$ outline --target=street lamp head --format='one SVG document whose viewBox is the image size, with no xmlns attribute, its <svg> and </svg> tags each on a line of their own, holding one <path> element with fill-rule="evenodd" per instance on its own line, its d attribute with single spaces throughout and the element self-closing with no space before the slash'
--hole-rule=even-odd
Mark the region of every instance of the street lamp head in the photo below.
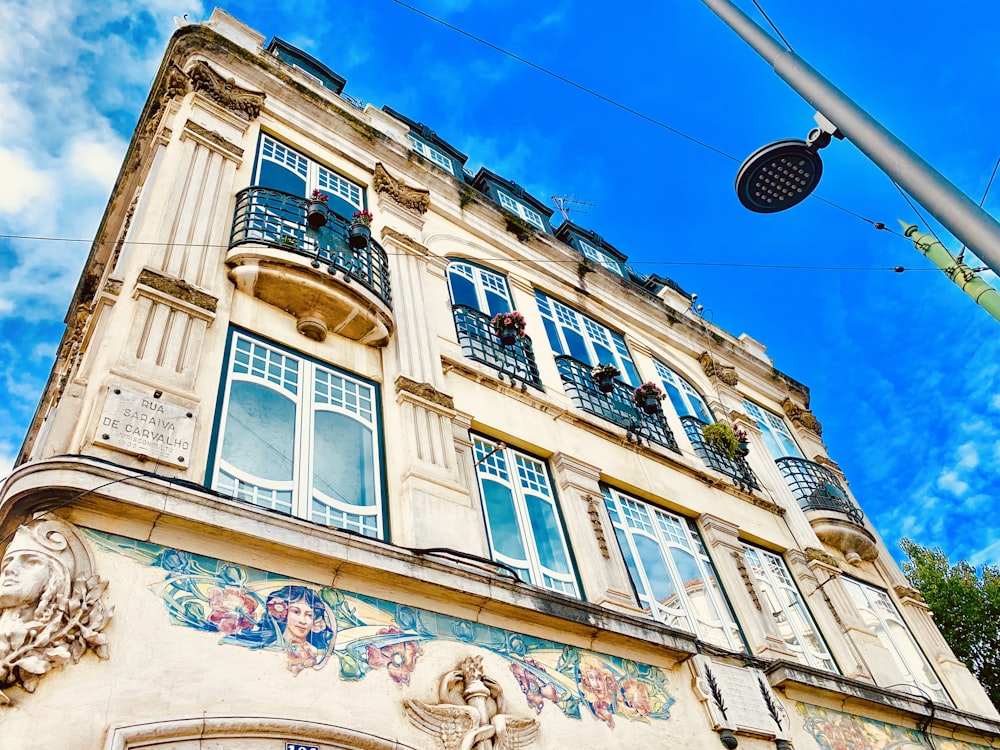
<svg viewBox="0 0 1000 750">
<path fill-rule="evenodd" d="M 817 151 L 818 146 L 796 139 L 788 139 L 769 144 L 759 149 L 744 161 L 737 174 L 736 189 L 739 200 L 747 209 L 759 213 L 772 213 L 788 209 L 804 200 L 816 187 L 822 174 L 822 163 Z"/>
</svg>

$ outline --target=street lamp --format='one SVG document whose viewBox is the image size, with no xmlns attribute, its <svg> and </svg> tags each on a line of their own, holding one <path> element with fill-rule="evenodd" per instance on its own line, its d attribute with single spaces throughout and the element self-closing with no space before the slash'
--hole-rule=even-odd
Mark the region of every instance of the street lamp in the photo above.
<svg viewBox="0 0 1000 750">
<path fill-rule="evenodd" d="M 773 213 L 793 207 L 810 195 L 818 183 L 822 174 L 822 162 L 816 148 L 810 146 L 808 142 L 796 139 L 788 139 L 769 144 L 757 150 L 742 163 L 736 178 L 736 189 L 738 197 L 744 207 L 758 213 Z"/>
</svg>

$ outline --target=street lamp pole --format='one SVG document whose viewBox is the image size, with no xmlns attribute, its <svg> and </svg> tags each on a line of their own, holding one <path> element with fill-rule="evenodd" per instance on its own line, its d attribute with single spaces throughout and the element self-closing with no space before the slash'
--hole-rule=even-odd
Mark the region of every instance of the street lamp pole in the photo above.
<svg viewBox="0 0 1000 750">
<path fill-rule="evenodd" d="M 782 46 L 729 0 L 701 0 L 772 66 L 776 74 L 828 120 L 863 153 L 898 185 L 917 200 L 920 204 L 996 273 L 1000 274 L 1000 224 L 931 166 L 798 55 Z"/>
</svg>

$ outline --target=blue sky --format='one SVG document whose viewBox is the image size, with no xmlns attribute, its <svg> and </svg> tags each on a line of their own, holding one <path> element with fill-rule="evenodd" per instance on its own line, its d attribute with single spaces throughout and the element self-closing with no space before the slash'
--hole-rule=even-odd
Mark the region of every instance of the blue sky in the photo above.
<svg viewBox="0 0 1000 750">
<path fill-rule="evenodd" d="M 266 36 L 279 36 L 313 54 L 348 79 L 347 93 L 422 121 L 470 156 L 470 168 L 486 165 L 544 200 L 554 194 L 597 204 L 575 220 L 623 250 L 637 269 L 670 277 L 699 296 L 709 318 L 733 334 L 747 333 L 765 344 L 779 369 L 808 384 L 830 454 L 843 468 L 858 499 L 891 548 L 903 534 L 977 563 L 1000 563 L 1000 326 L 925 261 L 910 243 L 849 213 L 897 228 L 896 217 L 923 225 L 888 179 L 849 143 L 837 141 L 822 153 L 826 170 L 817 194 L 847 210 L 812 199 L 783 214 L 762 217 L 741 209 L 732 186 L 738 163 L 489 49 L 390 0 L 346 4 L 269 1 L 223 6 Z M 206 20 L 212 8 L 183 0 L 5 1 L 0 8 L 6 42 L 0 49 L 0 234 L 66 238 L 92 238 L 176 15 Z M 771 140 L 804 137 L 814 123 L 808 106 L 698 0 L 620 6 L 602 2 L 555 0 L 544 6 L 519 0 L 407 0 L 410 4 L 740 159 Z M 848 0 L 814 8 L 792 0 L 761 0 L 761 4 L 795 49 L 978 203 L 997 161 L 1000 3 Z M 9 469 L 48 373 L 88 243 L 0 238 L 0 477 Z M 905 272 L 749 268 L 737 264 L 913 269 Z M 984 204 L 993 215 L 1000 213 L 999 183 Z M 936 224 L 931 224 L 954 251 L 960 247 Z M 757 19 L 751 0 L 737 2 Z"/>
</svg>

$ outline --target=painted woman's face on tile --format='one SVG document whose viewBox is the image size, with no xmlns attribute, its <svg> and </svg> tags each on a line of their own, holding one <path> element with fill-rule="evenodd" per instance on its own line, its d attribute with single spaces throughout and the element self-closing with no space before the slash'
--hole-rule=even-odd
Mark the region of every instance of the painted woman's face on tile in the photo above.
<svg viewBox="0 0 1000 750">
<path fill-rule="evenodd" d="M 304 642 L 312 630 L 315 619 L 315 613 L 312 607 L 304 601 L 300 601 L 289 604 L 287 616 L 285 635 L 287 640 L 294 643 L 300 643 Z"/>
</svg>

